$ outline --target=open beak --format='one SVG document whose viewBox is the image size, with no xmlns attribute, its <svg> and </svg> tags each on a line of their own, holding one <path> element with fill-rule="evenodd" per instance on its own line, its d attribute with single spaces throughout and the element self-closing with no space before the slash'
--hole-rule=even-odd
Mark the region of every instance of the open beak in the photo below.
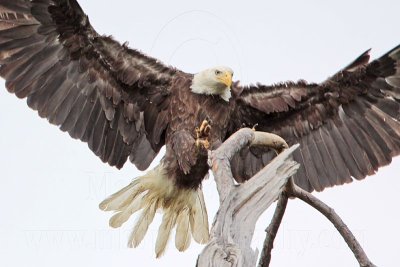
<svg viewBox="0 0 400 267">
<path fill-rule="evenodd" d="M 224 72 L 226 73 L 222 74 L 220 78 L 219 78 L 221 82 L 227 86 L 227 87 L 231 88 L 232 82 L 232 74 L 229 72 Z"/>
</svg>

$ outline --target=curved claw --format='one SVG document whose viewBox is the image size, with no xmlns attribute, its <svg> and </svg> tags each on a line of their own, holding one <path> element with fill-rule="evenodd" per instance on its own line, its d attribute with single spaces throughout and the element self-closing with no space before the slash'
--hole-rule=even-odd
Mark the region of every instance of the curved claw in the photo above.
<svg viewBox="0 0 400 267">
<path fill-rule="evenodd" d="M 211 131 L 211 126 L 208 121 L 209 120 L 203 120 L 203 121 L 200 126 L 195 128 L 196 136 L 196 147 L 199 148 L 204 148 L 207 150 L 211 147 L 210 143 L 208 139 L 209 136 Z"/>
</svg>

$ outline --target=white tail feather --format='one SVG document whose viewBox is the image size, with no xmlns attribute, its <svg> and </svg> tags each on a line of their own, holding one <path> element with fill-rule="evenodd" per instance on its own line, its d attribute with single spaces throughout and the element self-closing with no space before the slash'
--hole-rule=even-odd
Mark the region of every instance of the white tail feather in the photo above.
<svg viewBox="0 0 400 267">
<path fill-rule="evenodd" d="M 131 199 L 137 189 L 138 182 L 136 179 L 127 186 L 123 188 L 119 191 L 113 194 L 100 203 L 99 206 L 100 209 L 106 211 L 117 210 L 122 206 L 128 201 Z"/>
<path fill-rule="evenodd" d="M 111 218 L 109 222 L 110 226 L 114 228 L 117 228 L 127 221 L 132 214 L 143 208 L 144 202 L 141 200 L 144 194 L 143 192 L 137 196 L 132 200 L 133 201 L 124 207 L 127 207 L 123 210 L 118 212 L 114 215 Z"/>
<path fill-rule="evenodd" d="M 153 203 L 149 203 L 147 207 L 143 210 L 141 215 L 136 224 L 131 234 L 128 242 L 128 246 L 131 247 L 137 247 L 143 239 L 145 235 L 147 232 L 149 226 L 153 220 L 157 209 L 157 202 L 151 202 Z"/>
<path fill-rule="evenodd" d="M 116 213 L 110 220 L 110 226 L 115 227 L 119 227 L 128 220 L 131 215 L 143 208 L 141 215 L 137 221 L 130 236 L 128 244 L 129 247 L 136 247 L 143 239 L 147 231 L 149 226 L 153 220 L 157 209 L 161 209 L 164 214 L 162 223 L 160 225 L 155 248 L 156 256 L 160 257 L 165 251 L 172 229 L 176 226 L 175 246 L 180 251 L 184 251 L 189 247 L 192 234 L 196 242 L 203 243 L 207 242 L 209 238 L 207 213 L 204 201 L 202 190 L 186 189 L 178 188 L 175 184 L 173 179 L 168 177 L 161 164 L 154 169 L 142 176 L 136 179 L 127 186 L 109 197 L 99 205 L 102 210 L 109 211 L 115 211 Z"/>
<path fill-rule="evenodd" d="M 207 211 L 205 205 L 203 194 L 201 189 L 198 189 L 196 194 L 195 205 L 193 205 L 191 211 L 190 209 L 190 214 L 189 218 L 191 229 L 192 234 L 195 241 L 201 244 L 206 244 L 209 240 L 209 235 L 208 218 Z"/>
<path fill-rule="evenodd" d="M 166 247 L 167 243 L 169 239 L 172 228 L 174 227 L 176 223 L 177 215 L 176 210 L 170 208 L 170 209 L 166 210 L 164 214 L 162 222 L 159 228 L 156 244 L 155 250 L 156 254 L 157 259 L 158 258 L 164 254 Z"/>
<path fill-rule="evenodd" d="M 191 236 L 189 218 L 189 214 L 188 209 L 183 210 L 178 216 L 177 221 L 176 235 L 175 240 L 175 244 L 176 248 L 180 251 L 184 251 L 189 247 L 191 240 Z"/>
</svg>

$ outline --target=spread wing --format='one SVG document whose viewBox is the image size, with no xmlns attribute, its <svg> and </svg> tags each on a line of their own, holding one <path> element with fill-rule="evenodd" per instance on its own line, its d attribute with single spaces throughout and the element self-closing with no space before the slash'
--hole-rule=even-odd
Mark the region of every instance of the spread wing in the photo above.
<svg viewBox="0 0 400 267">
<path fill-rule="evenodd" d="M 6 88 L 20 98 L 27 98 L 28 105 L 33 109 L 38 111 L 39 115 L 69 133 L 71 137 L 87 142 L 90 149 L 105 162 L 120 169 L 128 158 L 140 169 L 146 169 L 164 144 L 164 134 L 168 123 L 167 108 L 169 100 L 169 85 L 177 70 L 165 66 L 157 61 L 114 41 L 111 37 L 101 36 L 92 28 L 87 17 L 75 0 L 40 0 L 35 1 L 21 0 L 0 0 L 0 74 L 6 81 Z"/>
<path fill-rule="evenodd" d="M 368 50 L 347 67 L 321 84 L 308 84 L 303 81 L 295 83 L 290 82 L 273 86 L 260 85 L 234 88 L 236 96 L 236 113 L 230 129 L 230 134 L 243 125 L 252 126 L 258 123 L 257 130 L 276 133 L 286 139 L 289 145 L 300 143 L 300 147 L 293 156 L 302 165 L 295 177 L 295 182 L 308 191 L 316 190 L 320 191 L 327 187 L 351 182 L 353 178 L 360 180 L 374 173 L 379 167 L 389 164 L 392 158 L 400 153 L 400 45 L 380 58 L 370 63 Z M 233 160 L 233 170 L 236 180 L 241 181 L 249 178 L 272 159 L 273 153 L 255 149 L 246 149 Z"/>
</svg>

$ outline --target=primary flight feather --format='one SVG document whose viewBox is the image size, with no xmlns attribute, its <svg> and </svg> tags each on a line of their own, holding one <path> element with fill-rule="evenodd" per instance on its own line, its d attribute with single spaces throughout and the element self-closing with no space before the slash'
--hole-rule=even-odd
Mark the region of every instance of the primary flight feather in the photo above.
<svg viewBox="0 0 400 267">
<path fill-rule="evenodd" d="M 228 67 L 214 67 L 192 75 L 165 65 L 158 61 L 96 32 L 76 0 L 0 0 L 0 74 L 6 81 L 6 88 L 20 98 L 26 98 L 29 106 L 72 137 L 87 143 L 90 149 L 104 162 L 120 168 L 129 160 L 140 170 L 146 170 L 162 147 L 166 145 L 166 153 L 159 165 L 101 203 L 99 208 L 117 212 L 110 220 L 110 226 L 118 227 L 128 219 L 132 213 L 141 210 L 142 214 L 130 237 L 129 246 L 137 246 L 143 238 L 157 210 L 163 210 L 164 218 L 159 230 L 156 247 L 157 257 L 163 254 L 172 230 L 177 225 L 175 244 L 180 251 L 186 250 L 192 237 L 199 243 L 206 243 L 209 237 L 207 215 L 201 184 L 209 169 L 207 162 L 207 149 L 214 149 L 241 127 L 257 125 L 257 129 L 277 134 L 283 137 L 289 145 L 300 143 L 300 147 L 293 156 L 302 166 L 294 178 L 296 184 L 309 191 L 320 191 L 327 187 L 351 182 L 353 178 L 362 179 L 375 173 L 379 167 L 389 164 L 394 156 L 400 154 L 400 45 L 371 63 L 367 51 L 349 65 L 322 83 L 290 82 L 270 86 L 260 85 L 241 86 L 238 82 L 232 83 L 233 70 Z M 259 148 L 246 148 L 232 159 L 232 173 L 239 183 L 250 178 L 271 160 L 274 155 L 271 151 Z"/>
</svg>

